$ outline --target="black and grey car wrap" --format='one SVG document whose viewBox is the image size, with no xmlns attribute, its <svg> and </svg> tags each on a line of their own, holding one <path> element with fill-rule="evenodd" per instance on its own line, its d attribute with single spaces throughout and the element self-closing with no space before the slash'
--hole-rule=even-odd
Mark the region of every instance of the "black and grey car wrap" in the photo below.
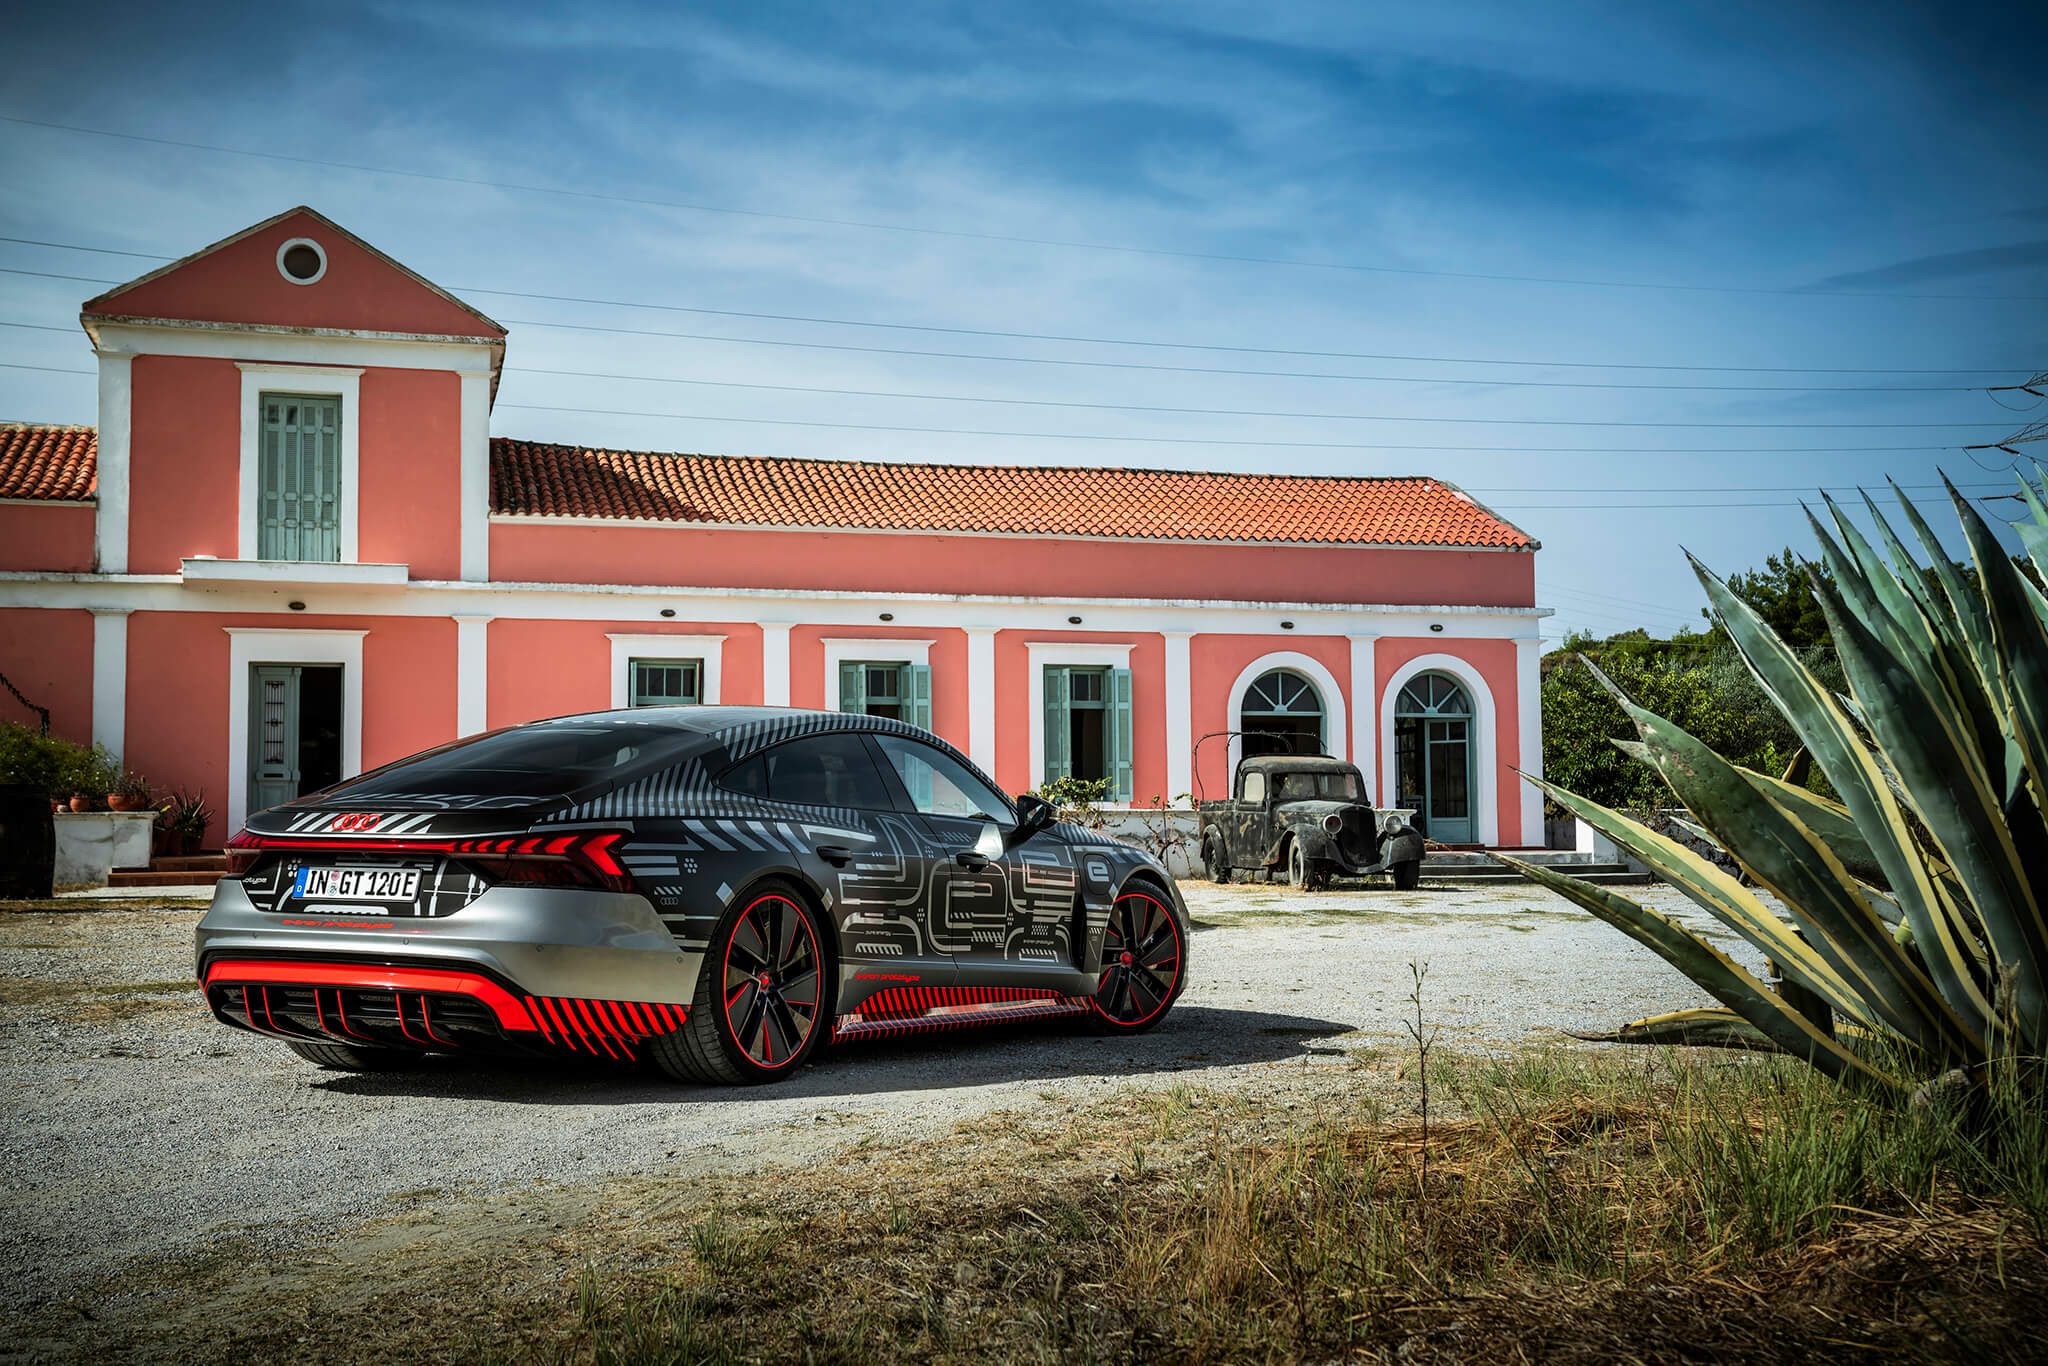
<svg viewBox="0 0 2048 1366">
<path fill-rule="evenodd" d="M 988 842 L 987 821 L 922 813 L 906 801 L 889 810 L 774 800 L 733 790 L 724 780 L 749 758 L 802 738 L 836 732 L 900 735 L 937 749 L 995 788 L 960 752 L 922 729 L 884 717 L 775 708 L 714 706 L 634 709 L 532 723 L 647 727 L 651 757 L 555 798 L 361 792 L 360 780 L 252 816 L 237 842 L 247 869 L 223 879 L 197 933 L 198 974 L 218 1019 L 276 1036 L 376 1048 L 568 1050 L 627 1059 L 686 1024 L 715 931 L 764 883 L 797 887 L 819 912 L 833 992 L 824 995 L 832 1037 L 844 1039 L 1043 1015 L 1088 1014 L 1106 978 L 1105 932 L 1121 896 L 1149 898 L 1170 914 L 1177 953 L 1167 1007 L 1185 984 L 1186 912 L 1172 876 L 1150 853 L 1070 824 L 1056 823 L 979 864 L 960 855 Z M 394 870 L 393 893 L 417 873 L 414 895 L 347 904 L 297 894 L 301 869 L 337 863 Z M 535 885 L 505 875 L 519 857 L 560 849 L 601 855 L 603 885 Z M 1017 814 L 1006 805 L 996 824 L 1013 829 Z"/>
</svg>

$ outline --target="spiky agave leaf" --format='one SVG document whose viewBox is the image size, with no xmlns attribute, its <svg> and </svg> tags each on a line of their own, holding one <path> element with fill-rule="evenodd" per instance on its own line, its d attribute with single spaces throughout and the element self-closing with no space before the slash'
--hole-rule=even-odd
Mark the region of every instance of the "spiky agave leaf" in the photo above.
<svg viewBox="0 0 2048 1366">
<path fill-rule="evenodd" d="M 1841 702 L 1824 690 L 1771 629 L 1716 576 L 1695 560 L 1694 570 L 1740 653 L 1813 755 L 1816 763 L 1839 794 L 1864 838 L 1941 994 L 1966 1021 L 1992 1018 L 1991 1002 L 1972 971 L 1975 959 L 1965 945 L 1972 935 L 1956 904 L 1943 892 L 1921 849 L 1919 838 L 1893 788 L 1893 775 L 1864 742 Z M 1871 704 L 1867 697 L 1857 709 L 1857 724 L 1872 727 Z"/>
<path fill-rule="evenodd" d="M 1495 855 L 1497 860 L 1577 904 L 1658 953 L 1783 1051 L 1808 1061 L 1828 1075 L 1896 1092 L 1900 1084 L 1846 1048 L 1720 951 L 1674 921 L 1611 890 L 1505 855 Z"/>
<path fill-rule="evenodd" d="M 1612 810 L 1531 776 L 1529 781 L 1624 849 L 1775 963 L 1786 976 L 1819 995 L 1837 1012 L 1870 1025 L 1876 1023 L 1870 1006 L 1832 964 L 1738 880 L 1682 844 Z M 1495 861 L 1510 862 L 1507 856 L 1494 854 Z"/>
<path fill-rule="evenodd" d="M 1619 702 L 1638 727 L 1655 766 L 1678 797 L 1708 827 L 1721 833 L 1737 861 L 1752 878 L 1782 901 L 1809 941 L 1867 1008 L 1860 1014 L 1874 1017 L 1922 1051 L 1947 1064 L 1968 1063 L 1981 1054 L 1987 1020 L 1959 1018 L 1920 969 L 1904 954 L 1849 872 L 1831 850 L 1787 810 L 1771 800 L 1756 801 L 1756 790 L 1736 768 L 1682 729 L 1634 703 L 1609 683 Z"/>
<path fill-rule="evenodd" d="M 1744 1049 L 1753 1051 L 1782 1052 L 1781 1048 L 1758 1028 L 1729 1008 L 1723 1007 L 1676 1011 L 1631 1022 L 1614 1031 L 1604 1033 L 1565 1031 L 1580 1041 L 1640 1044 L 1656 1046 L 1694 1046 Z"/>
<path fill-rule="evenodd" d="M 2003 783 L 1994 786 L 1987 766 L 1974 750 L 1971 728 L 1952 698 L 1922 689 L 1817 575 L 1811 585 L 1834 634 L 1837 651 L 1853 690 L 1865 705 L 1872 733 L 1923 826 L 1947 859 L 1973 910 L 1990 933 L 2002 959 L 2030 937 L 2041 916 L 2006 818 Z M 1941 957 L 1959 987 L 1970 980 L 1970 960 L 1959 925 L 1946 939 L 1920 945 L 1932 971 Z M 2025 1030 L 2030 1047 L 2041 1046 L 2040 979 L 2036 970 L 2026 975 L 2032 1017 Z M 1971 995 L 1983 996 L 1972 982 Z"/>
</svg>

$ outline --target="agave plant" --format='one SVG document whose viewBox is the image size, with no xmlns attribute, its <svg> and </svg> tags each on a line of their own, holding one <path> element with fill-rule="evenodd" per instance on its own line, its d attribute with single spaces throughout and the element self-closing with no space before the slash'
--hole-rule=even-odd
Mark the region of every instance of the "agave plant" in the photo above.
<svg viewBox="0 0 2048 1366">
<path fill-rule="evenodd" d="M 1740 653 L 1840 800 L 1726 762 L 1693 737 L 1612 689 L 1641 736 L 1621 746 L 1655 768 L 1696 822 L 1777 905 L 1684 844 L 1623 815 L 1530 776 L 1554 800 L 1601 831 L 1774 962 L 1785 981 L 1823 1001 L 1844 1026 L 1774 990 L 1676 921 L 1615 892 L 1504 856 L 1495 856 L 1654 949 L 1723 1004 L 1635 1022 L 1610 1038 L 1766 1047 L 1803 1057 L 1828 1074 L 1891 1091 L 1957 1068 L 1972 1072 L 1999 1058 L 2042 1058 L 2048 1040 L 2048 599 L 2006 554 L 1982 516 L 1949 485 L 1975 568 L 1956 563 L 1896 486 L 1906 522 L 1930 563 L 1923 568 L 1867 495 L 1864 501 L 1886 553 L 1882 556 L 1830 498 L 1831 529 L 1808 510 L 1831 578 L 1808 572 L 1833 634 L 1851 695 L 1830 695 L 1758 616 L 1695 559 L 1694 569 Z M 2033 565 L 2048 572 L 2048 472 L 2039 491 L 2022 475 L 2020 491 L 2032 519 L 2017 526 Z"/>
</svg>

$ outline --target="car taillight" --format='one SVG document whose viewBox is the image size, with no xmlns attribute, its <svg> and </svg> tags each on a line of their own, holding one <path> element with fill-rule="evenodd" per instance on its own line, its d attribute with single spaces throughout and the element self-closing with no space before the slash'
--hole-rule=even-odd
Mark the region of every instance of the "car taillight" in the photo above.
<svg viewBox="0 0 2048 1366">
<path fill-rule="evenodd" d="M 546 885 L 595 886 L 615 891 L 630 891 L 633 887 L 631 875 L 616 859 L 612 847 L 625 837 L 619 831 L 453 841 L 446 852 L 477 864 L 502 881 Z"/>
<path fill-rule="evenodd" d="M 261 858 L 265 845 L 262 838 L 244 829 L 238 833 L 226 843 L 224 850 L 229 876 L 240 876 L 248 872 Z"/>
<path fill-rule="evenodd" d="M 231 873 L 245 872 L 268 851 L 318 851 L 339 853 L 412 854 L 443 854 L 477 864 L 499 880 L 526 884 L 591 887 L 615 891 L 633 891 L 632 875 L 616 858 L 613 847 L 625 837 L 622 832 L 610 831 L 443 840 L 364 839 L 350 840 L 306 839 L 261 835 L 244 829 L 228 842 L 226 850 Z"/>
</svg>

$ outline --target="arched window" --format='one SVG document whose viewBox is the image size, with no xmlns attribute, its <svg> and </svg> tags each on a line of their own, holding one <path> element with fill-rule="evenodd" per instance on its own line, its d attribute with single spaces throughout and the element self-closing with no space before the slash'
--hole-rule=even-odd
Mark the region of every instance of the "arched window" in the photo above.
<svg viewBox="0 0 2048 1366">
<path fill-rule="evenodd" d="M 1300 674 L 1288 669 L 1273 669 L 1259 676 L 1245 691 L 1240 709 L 1243 737 L 1242 754 L 1247 757 L 1276 753 L 1319 755 L 1325 753 L 1324 704 L 1314 685 Z"/>
<path fill-rule="evenodd" d="M 1425 672 L 1410 680 L 1397 697 L 1395 715 L 1397 805 L 1416 812 L 1416 824 L 1430 839 L 1449 844 L 1470 843 L 1474 838 L 1471 762 L 1472 702 L 1464 687 L 1446 674 Z"/>
</svg>

